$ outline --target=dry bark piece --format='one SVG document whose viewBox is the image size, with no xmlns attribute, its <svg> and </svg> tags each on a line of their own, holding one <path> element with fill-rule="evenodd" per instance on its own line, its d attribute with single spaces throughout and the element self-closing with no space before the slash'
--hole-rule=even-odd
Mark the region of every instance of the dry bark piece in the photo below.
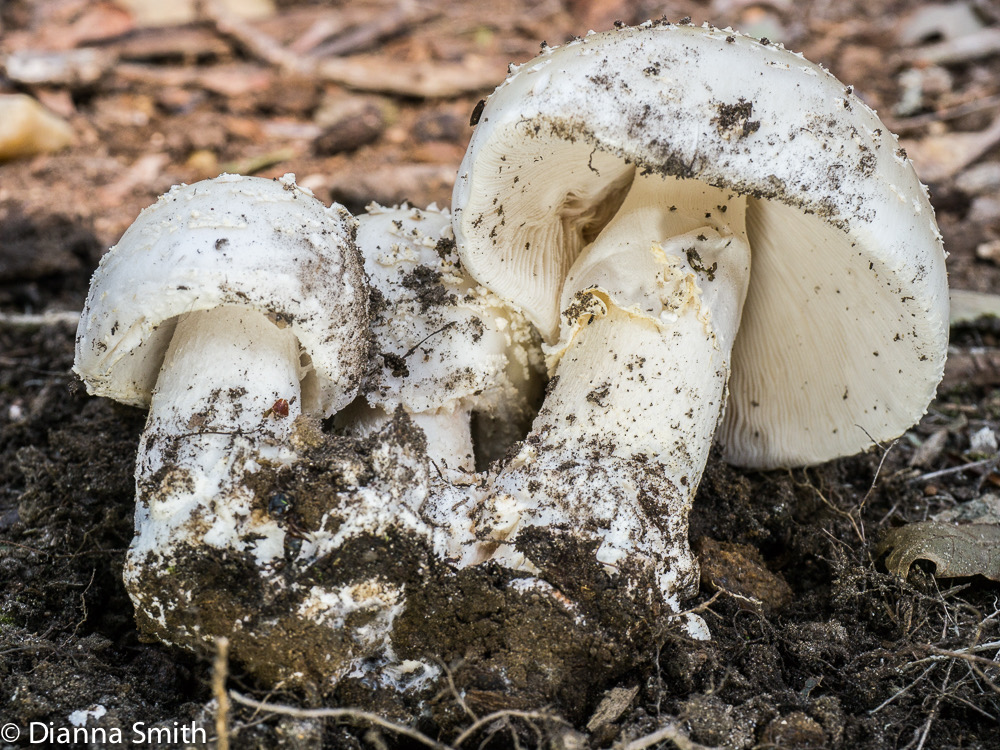
<svg viewBox="0 0 1000 750">
<path fill-rule="evenodd" d="M 939 429 L 934 432 L 922 443 L 916 449 L 910 459 L 909 463 L 910 467 L 928 468 L 935 462 L 942 452 L 947 442 L 948 432 L 946 429 Z"/>
<path fill-rule="evenodd" d="M 982 317 L 1000 318 L 1000 295 L 990 293 L 967 290 L 952 289 L 949 294 L 951 303 L 950 322 L 951 326 L 966 324 L 972 324 Z"/>
<path fill-rule="evenodd" d="M 387 66 L 382 56 L 357 56 L 349 58 L 329 58 L 319 60 L 301 57 L 282 45 L 273 38 L 233 15 L 216 3 L 209 3 L 204 6 L 205 14 L 219 33 L 234 40 L 249 54 L 279 68 L 359 90 L 422 98 L 447 98 L 487 90 L 502 76 L 502 61 L 470 54 L 460 63 L 429 61 L 416 61 L 401 65 Z"/>
<path fill-rule="evenodd" d="M 946 388 L 961 385 L 980 387 L 1000 384 L 1000 349 L 990 348 L 977 348 L 968 350 L 954 351 L 949 354 L 941 387 Z"/>
<path fill-rule="evenodd" d="M 106 51 L 94 48 L 83 48 L 63 51 L 26 50 L 13 52 L 4 59 L 4 69 L 7 77 L 13 82 L 26 86 L 50 85 L 77 88 L 94 85 L 114 63 L 114 55 Z"/>
<path fill-rule="evenodd" d="M 957 64 L 979 59 L 993 55 L 1000 51 L 1000 28 L 986 28 L 979 31 L 967 34 L 938 43 L 919 48 L 906 56 L 915 63 L 922 64 Z"/>
<path fill-rule="evenodd" d="M 887 552 L 886 567 L 895 575 L 905 578 L 912 564 L 918 560 L 926 560 L 935 564 L 936 568 L 934 574 L 938 578 L 980 575 L 1000 583 L 1000 525 L 986 524 L 972 524 L 960 526 L 934 521 L 926 521 L 911 524 L 891 530 L 875 549 L 879 557 Z"/>
<path fill-rule="evenodd" d="M 969 3 L 961 2 L 946 5 L 942 4 L 929 4 L 909 14 L 897 24 L 896 33 L 899 44 L 906 46 L 916 45 L 933 38 L 958 39 L 977 32 L 983 28 L 983 24 Z"/>
<path fill-rule="evenodd" d="M 364 206 L 373 200 L 386 206 L 409 201 L 428 203 L 446 200 L 451 191 L 455 173 L 454 167 L 432 164 L 402 163 L 393 165 L 368 169 L 358 166 L 334 175 L 329 186 L 331 197 L 352 207 Z"/>
<path fill-rule="evenodd" d="M 629 688 L 616 687 L 605 692 L 604 696 L 586 725 L 587 732 L 595 732 L 607 725 L 618 720 L 631 705 L 639 691 L 639 685 Z"/>
<path fill-rule="evenodd" d="M 1000 117 L 997 117 L 991 125 L 983 130 L 975 132 L 951 132 L 940 135 L 930 135 L 918 140 L 907 140 L 902 142 L 906 153 L 912 160 L 921 178 L 929 182 L 938 182 L 952 177 L 1000 142 Z"/>
<path fill-rule="evenodd" d="M 359 102 L 360 106 L 345 112 L 341 115 L 322 123 L 323 131 L 314 141 L 313 148 L 317 154 L 327 156 L 347 151 L 351 151 L 378 140 L 386 128 L 386 121 L 382 108 L 371 102 Z"/>
</svg>

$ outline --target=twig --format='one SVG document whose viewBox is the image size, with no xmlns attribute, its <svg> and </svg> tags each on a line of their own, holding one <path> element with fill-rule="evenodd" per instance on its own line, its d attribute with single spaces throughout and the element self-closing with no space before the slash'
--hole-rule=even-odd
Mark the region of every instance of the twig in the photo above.
<svg viewBox="0 0 1000 750">
<path fill-rule="evenodd" d="M 243 695 L 234 690 L 229 690 L 229 696 L 237 703 L 268 712 L 299 718 L 321 718 L 344 719 L 349 721 L 367 723 L 380 727 L 399 735 L 405 736 L 435 750 L 455 750 L 435 740 L 414 729 L 391 721 L 359 709 L 347 708 L 328 708 L 304 709 L 285 705 L 260 702 Z"/>
<path fill-rule="evenodd" d="M 803 486 L 814 491 L 823 504 L 827 506 L 832 512 L 847 519 L 851 525 L 855 534 L 861 542 L 865 542 L 865 533 L 852 512 L 845 511 L 835 505 L 816 487 L 812 483 L 808 478 L 808 474 L 805 472 L 806 480 L 804 483 L 795 481 L 798 486 Z M 830 535 L 831 539 L 835 539 L 834 535 Z M 876 471 L 876 480 L 878 475 Z"/>
<path fill-rule="evenodd" d="M 226 691 L 226 683 L 228 675 L 228 638 L 219 636 L 216 640 L 216 653 L 213 665 L 212 686 L 212 691 L 217 703 L 216 720 L 215 719 L 217 742 L 216 746 L 217 750 L 229 750 L 229 720 L 230 706 L 229 697 Z"/>
<path fill-rule="evenodd" d="M 284 71 L 305 74 L 310 74 L 312 66 L 303 62 L 301 58 L 288 50 L 269 36 L 256 30 L 253 26 L 229 12 L 216 0 L 202 0 L 199 4 L 199 15 L 210 23 L 219 34 L 234 41 L 252 56 Z"/>
<path fill-rule="evenodd" d="M 247 54 L 280 70 L 308 76 L 356 89 L 419 98 L 445 98 L 491 90 L 505 75 L 498 60 L 469 56 L 461 63 L 433 62 L 417 62 L 404 65 L 386 66 L 383 59 L 342 58 L 306 59 L 286 48 L 272 38 L 221 8 L 217 0 L 203 0 L 201 14 L 220 34 L 235 41 Z"/>
<path fill-rule="evenodd" d="M 540 720 L 563 724 L 570 726 L 569 722 L 555 715 L 538 712 L 530 712 L 514 710 L 501 710 L 488 715 L 481 718 L 465 729 L 454 741 L 454 747 L 459 747 L 477 731 L 484 726 L 499 719 L 512 718 L 519 718 L 529 722 L 533 720 Z"/>
<path fill-rule="evenodd" d="M 977 347 L 949 352 L 942 384 L 943 388 L 964 384 L 977 387 L 992 386 L 1000 383 L 1000 350 L 994 348 Z"/>
<path fill-rule="evenodd" d="M 724 593 L 732 595 L 732 593 L 718 586 L 716 591 L 709 599 L 704 602 L 699 604 L 694 607 L 672 615 L 668 615 L 668 618 L 678 618 L 693 614 L 699 614 L 709 609 L 712 604 Z"/>
<path fill-rule="evenodd" d="M 455 684 L 452 671 L 442 659 L 438 658 L 437 660 L 446 676 L 449 688 L 452 695 L 456 701 L 466 714 L 474 721 L 478 720 L 478 716 L 468 705 L 464 698 L 458 690 Z"/>
<path fill-rule="evenodd" d="M 899 690 L 880 704 L 880 705 L 869 711 L 869 715 L 873 715 L 896 700 L 918 684 L 929 672 L 937 666 L 936 664 L 931 664 L 915 679 L 903 688 Z M 921 662 L 913 662 L 914 665 Z"/>
<path fill-rule="evenodd" d="M 1000 457 L 1000 455 L 992 458 L 972 462 L 958 466 L 927 473 L 908 480 L 910 484 L 940 477 L 990 465 L 996 465 Z"/>
<path fill-rule="evenodd" d="M 401 358 L 405 359 L 412 355 L 422 344 L 432 337 L 458 324 L 454 321 L 451 321 L 435 331 L 429 334 L 411 347 L 408 351 L 403 354 Z"/>
<path fill-rule="evenodd" d="M 859 517 L 863 512 L 864 508 L 868 500 L 876 487 L 878 479 L 886 459 L 891 451 L 896 445 L 899 439 L 897 438 L 886 448 L 882 449 L 883 453 L 875 473 L 870 487 L 861 501 L 858 507 Z M 864 526 L 861 527 L 862 537 L 862 542 L 864 542 Z M 880 444 L 876 443 L 880 448 Z"/>
<path fill-rule="evenodd" d="M 927 657 L 920 661 L 939 660 L 949 658 L 957 658 L 987 666 L 1000 668 L 1000 662 L 995 661 L 974 655 L 982 651 L 994 649 L 1000 649 L 1000 641 L 994 642 L 957 650 L 949 650 L 943 649 L 933 646 L 927 646 L 928 650 L 932 652 L 934 656 Z"/>
<path fill-rule="evenodd" d="M 954 662 L 950 662 L 938 695 L 930 712 L 918 744 L 915 750 L 921 750 L 924 746 L 932 725 L 936 718 L 942 701 L 945 695 L 945 691 L 948 685 L 952 668 Z"/>
<path fill-rule="evenodd" d="M 309 54 L 314 57 L 333 56 L 340 56 L 362 51 L 390 38 L 398 36 L 410 31 L 415 27 L 428 22 L 441 15 L 439 10 L 409 8 L 397 13 L 381 13 L 375 20 L 356 26 L 342 34 L 318 45 Z"/>
<path fill-rule="evenodd" d="M 15 327 L 40 327 L 58 324 L 67 324 L 78 325 L 80 318 L 80 311 L 51 311 L 37 314 L 26 313 L 20 314 L 0 313 L 0 324 Z"/>
<path fill-rule="evenodd" d="M 675 723 L 669 723 L 653 733 L 631 741 L 627 744 L 617 746 L 615 750 L 643 750 L 665 740 L 671 741 L 680 750 L 716 750 L 713 748 L 696 743 L 688 738 Z"/>
<path fill-rule="evenodd" d="M 892 131 L 898 134 L 919 129 L 931 123 L 948 121 L 981 111 L 991 109 L 1000 105 L 1000 95 L 995 95 L 963 103 L 940 111 L 926 113 L 896 120 L 890 124 Z"/>
</svg>

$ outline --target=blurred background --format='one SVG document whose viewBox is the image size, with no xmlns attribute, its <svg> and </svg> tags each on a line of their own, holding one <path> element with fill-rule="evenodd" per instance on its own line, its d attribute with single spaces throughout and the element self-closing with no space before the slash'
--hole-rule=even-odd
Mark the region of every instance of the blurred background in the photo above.
<svg viewBox="0 0 1000 750">
<path fill-rule="evenodd" d="M 370 201 L 448 204 L 454 175 L 471 132 L 470 113 L 504 77 L 507 65 L 532 59 L 543 41 L 554 45 L 586 32 L 658 17 L 727 26 L 780 43 L 827 67 L 877 111 L 902 141 L 923 180 L 930 184 L 949 252 L 954 285 L 986 291 L 998 287 L 1000 254 L 1000 6 L 993 0 L 935 3 L 912 0 L 639 0 L 497 0 L 487 3 L 450 0 L 367 0 L 363 2 L 319 3 L 296 0 L 6 0 L 0 3 L 0 309 L 11 312 L 80 308 L 92 265 L 142 209 L 175 183 L 196 181 L 226 171 L 274 177 L 291 171 L 323 201 L 339 200 L 357 213 Z"/>
</svg>

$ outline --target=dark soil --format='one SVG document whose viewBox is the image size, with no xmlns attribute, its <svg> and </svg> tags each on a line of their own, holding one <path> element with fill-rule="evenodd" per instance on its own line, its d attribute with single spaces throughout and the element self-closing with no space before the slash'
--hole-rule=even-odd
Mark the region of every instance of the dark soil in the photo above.
<svg viewBox="0 0 1000 750">
<path fill-rule="evenodd" d="M 890 446 L 814 468 L 760 473 L 739 471 L 711 458 L 699 490 L 690 533 L 703 567 L 698 606 L 714 639 L 697 643 L 647 611 L 608 616 L 614 582 L 601 583 L 600 628 L 584 630 L 552 603 L 510 593 L 510 572 L 487 566 L 455 575 L 452 590 L 419 596 L 400 620 L 398 655 L 443 665 L 445 676 L 408 697 L 349 678 L 335 688 L 278 686 L 231 660 L 228 687 L 261 700 L 303 707 L 356 707 L 411 726 L 445 744 L 495 748 L 672 747 L 669 739 L 646 745 L 640 739 L 673 724 L 680 742 L 735 748 L 1000 748 L 1000 583 L 983 578 L 934 579 L 933 566 L 917 564 L 904 581 L 885 570 L 874 549 L 887 531 L 1000 491 L 995 455 L 971 452 L 970 437 L 984 428 L 1000 432 L 1000 373 L 986 371 L 969 384 L 949 378 L 922 422 Z M 486 91 L 466 91 L 434 100 L 365 92 L 278 72 L 210 26 L 192 24 L 201 53 L 192 55 L 182 35 L 169 36 L 162 59 L 141 59 L 142 72 L 112 71 L 92 84 L 25 87 L 0 78 L 0 93 L 25 89 L 64 109 L 79 142 L 64 152 L 0 165 L 0 417 L 0 724 L 69 726 L 69 714 L 102 705 L 107 712 L 90 727 L 199 725 L 214 739 L 213 653 L 193 653 L 142 639 L 120 573 L 134 522 L 133 466 L 144 413 L 89 396 L 71 373 L 75 323 L 14 316 L 80 309 L 97 260 L 144 206 L 175 182 L 200 180 L 222 164 L 270 177 L 295 170 L 323 200 L 340 199 L 357 211 L 369 200 L 448 203 L 450 182 L 469 135 L 469 115 Z M 472 55 L 497 65 L 531 58 L 544 38 L 553 44 L 612 21 L 688 15 L 720 25 L 776 27 L 786 45 L 829 67 L 908 138 L 984 129 L 997 107 L 935 120 L 935 112 L 1000 94 L 1000 54 L 949 65 L 950 83 L 906 117 L 893 118 L 908 49 L 899 39 L 901 24 L 921 1 L 767 3 L 714 2 L 712 15 L 693 0 L 661 4 L 587 1 L 477 5 L 445 1 L 427 4 L 439 12 L 359 52 L 394 66 L 431 62 L 465 63 Z M 304 718 L 233 705 L 229 717 L 232 747 L 419 748 L 419 742 L 364 721 Z M 956 289 L 1000 289 L 1000 267 L 976 255 L 977 246 L 1000 237 L 1000 216 L 971 209 L 976 198 L 959 186 L 964 167 L 931 187 Z M 0 51 L 125 45 L 121 37 L 86 37 L 89 4 L 13 1 L 0 7 Z M 287 44 L 302 35 L 323 8 L 284 0 L 275 19 L 257 26 Z M 995 323 L 984 321 L 953 331 L 954 356 L 1000 341 Z M 346 146 L 318 118 L 323 104 L 349 112 Z M 580 565 L 580 550 L 539 538 L 554 565 Z M 360 26 L 395 6 L 353 3 Z M 598 571 L 564 585 L 576 594 L 598 586 Z M 987 3 L 969 2 L 994 29 L 1000 15 Z M 463 729 L 496 710 L 508 712 L 461 738 Z M 996 146 L 970 165 L 1000 164 Z M 512 670 L 520 692 L 503 688 Z M 153 75 L 187 70 L 190 79 Z"/>
</svg>

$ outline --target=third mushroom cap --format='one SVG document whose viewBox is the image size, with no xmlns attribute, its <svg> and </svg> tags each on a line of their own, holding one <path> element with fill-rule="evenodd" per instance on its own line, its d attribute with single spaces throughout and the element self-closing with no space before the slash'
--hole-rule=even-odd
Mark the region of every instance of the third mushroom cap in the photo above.
<svg viewBox="0 0 1000 750">
<path fill-rule="evenodd" d="M 762 468 L 811 464 L 849 454 L 898 435 L 922 416 L 942 374 L 947 342 L 947 286 L 942 245 L 927 194 L 904 153 L 870 108 L 824 69 L 780 47 L 724 30 L 660 23 L 588 36 L 544 53 L 514 71 L 487 101 L 460 172 L 454 196 L 456 239 L 464 266 L 478 281 L 523 310 L 548 343 L 550 393 L 523 447 L 499 475 L 484 527 L 496 541 L 513 542 L 525 527 L 541 526 L 598 541 L 597 560 L 624 573 L 637 555 L 640 571 L 651 561 L 660 593 L 671 604 L 693 587 L 696 568 L 686 540 L 688 510 L 714 438 L 732 464 Z M 522 544 L 497 555 L 521 566 L 532 553 Z"/>
</svg>

